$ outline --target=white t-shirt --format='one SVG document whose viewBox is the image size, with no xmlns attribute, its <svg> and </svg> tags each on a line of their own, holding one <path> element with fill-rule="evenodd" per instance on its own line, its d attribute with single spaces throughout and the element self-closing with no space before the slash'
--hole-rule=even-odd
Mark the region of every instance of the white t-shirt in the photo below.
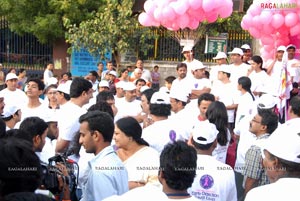
<svg viewBox="0 0 300 201">
<path fill-rule="evenodd" d="M 18 89 L 14 90 L 16 91 L 11 91 L 6 88 L 2 90 L 1 89 L 0 93 L 3 98 L 4 96 L 4 103 L 7 104 L 11 105 L 15 105 L 19 107 L 23 107 L 28 101 L 28 99 L 26 95 L 22 90 Z"/>
<path fill-rule="evenodd" d="M 143 129 L 142 136 L 143 139 L 149 143 L 149 145 L 160 153 L 163 150 L 164 146 L 170 142 L 180 140 L 184 140 L 184 133 L 182 129 L 179 127 L 182 125 L 174 125 L 174 124 L 172 120 L 167 119 L 165 120 L 157 121 L 155 122 L 151 125 Z"/>
<path fill-rule="evenodd" d="M 243 63 L 239 65 L 238 66 L 233 64 L 229 65 L 229 67 L 231 71 L 230 79 L 233 84 L 238 84 L 238 79 L 243 76 L 247 76 L 249 69 L 250 71 L 251 66 L 247 64 Z"/>
<path fill-rule="evenodd" d="M 211 84 L 209 80 L 210 79 L 204 78 L 199 79 L 193 78 L 192 78 L 190 82 L 191 84 L 191 89 L 194 90 L 201 90 L 205 88 L 211 88 Z"/>
<path fill-rule="evenodd" d="M 236 113 L 235 126 L 237 126 L 237 125 L 243 117 L 244 117 L 251 114 L 252 113 L 254 101 L 250 93 L 246 92 L 246 93 L 240 96 L 237 103 L 238 103 L 238 107 Z"/>
<path fill-rule="evenodd" d="M 199 64 L 197 63 L 201 61 L 198 61 L 200 60 L 194 59 L 190 62 L 187 62 L 186 60 L 181 63 L 185 63 L 187 66 L 187 78 L 193 78 L 194 77 L 192 72 L 192 68 L 194 63 Z"/>
<path fill-rule="evenodd" d="M 295 201 L 299 200 L 300 194 L 299 188 L 300 184 L 300 179 L 298 178 L 282 178 L 273 183 L 254 188 L 248 192 L 246 196 L 245 201 L 254 201 L 261 200 L 266 199 L 264 200 L 280 201 L 287 200 L 291 201 Z"/>
<path fill-rule="evenodd" d="M 191 88 L 192 84 L 191 83 L 191 79 L 186 77 L 183 79 L 179 80 L 178 78 L 173 81 L 172 84 L 170 91 L 170 93 L 174 93 L 171 91 L 181 91 L 187 94 L 190 94 L 191 92 Z"/>
<path fill-rule="evenodd" d="M 291 77 L 293 77 L 293 82 L 297 82 L 297 84 L 300 80 L 300 69 L 297 67 L 292 67 L 292 64 L 298 63 L 300 61 L 296 59 L 291 59 L 293 60 L 288 60 L 287 63 L 287 70 L 290 74 Z"/>
<path fill-rule="evenodd" d="M 128 181 L 135 181 L 160 186 L 160 184 L 158 180 L 159 160 L 159 156 L 158 152 L 154 149 L 148 146 L 145 146 L 139 150 L 127 159 L 127 160 L 123 161 L 123 163 L 128 173 Z"/>
<path fill-rule="evenodd" d="M 231 135 L 229 130 L 227 130 L 227 139 L 228 141 L 225 146 L 224 144 L 223 146 L 218 143 L 217 142 L 217 146 L 212 153 L 212 156 L 217 160 L 225 164 L 226 162 L 227 151 L 228 149 L 231 138 Z"/>
<path fill-rule="evenodd" d="M 47 69 L 44 71 L 43 77 L 44 83 L 47 87 L 48 83 L 49 78 L 53 77 L 53 72 Z"/>
<path fill-rule="evenodd" d="M 211 92 L 214 96 L 218 97 L 218 99 L 219 101 L 224 103 L 225 106 L 228 106 L 233 104 L 237 104 L 238 99 L 240 95 L 240 93 L 237 89 L 237 84 L 233 84 L 232 82 L 228 83 L 225 84 L 220 81 L 216 81 L 218 82 L 214 82 Z M 228 121 L 229 123 L 233 123 L 234 121 L 235 110 L 233 109 L 231 110 L 227 110 L 228 117 Z"/>
<path fill-rule="evenodd" d="M 188 190 L 189 194 L 201 200 L 205 200 L 224 201 L 222 200 L 231 201 L 237 201 L 237 195 L 235 181 L 234 172 L 230 166 L 222 163 L 218 161 L 211 156 L 207 155 L 203 155 L 197 154 L 197 167 L 196 176 L 192 185 Z"/>
<path fill-rule="evenodd" d="M 283 70 L 283 62 L 281 61 L 276 61 L 271 72 L 270 77 L 271 79 L 272 87 L 270 92 L 272 95 L 279 96 L 281 92 L 280 91 L 281 78 L 281 74 Z M 269 66 L 271 62 L 274 62 L 271 60 L 265 65 L 268 66 Z"/>
<path fill-rule="evenodd" d="M 128 116 L 135 116 L 142 112 L 142 108 L 141 107 L 140 102 L 139 100 L 135 100 L 131 102 L 129 102 L 124 98 L 125 99 L 121 99 L 116 107 L 118 108 L 118 111 L 114 119 L 115 122 L 121 118 Z"/>
<path fill-rule="evenodd" d="M 212 66 L 209 72 L 210 74 L 209 78 L 212 84 L 214 84 L 215 81 L 218 81 L 218 75 L 219 69 L 222 67 L 219 65 L 214 65 L 216 66 Z"/>
<path fill-rule="evenodd" d="M 271 79 L 269 75 L 264 71 L 256 72 L 254 71 L 250 73 L 249 77 L 251 81 L 251 91 L 254 92 L 269 92 L 267 91 L 271 90 Z M 259 96 L 255 97 L 258 98 L 258 97 Z"/>
</svg>

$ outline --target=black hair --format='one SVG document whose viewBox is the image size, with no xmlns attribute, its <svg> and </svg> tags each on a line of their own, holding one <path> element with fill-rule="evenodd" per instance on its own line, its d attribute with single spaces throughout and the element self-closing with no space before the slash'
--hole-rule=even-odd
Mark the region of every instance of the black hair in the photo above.
<svg viewBox="0 0 300 201">
<path fill-rule="evenodd" d="M 140 78 L 135 81 L 135 85 L 136 85 L 140 82 L 144 82 L 145 86 L 146 85 L 146 81 L 142 78 Z"/>
<path fill-rule="evenodd" d="M 215 96 L 212 94 L 208 93 L 205 93 L 201 94 L 198 98 L 198 105 L 200 105 L 203 100 L 205 101 L 209 101 L 214 102 L 215 100 Z"/>
<path fill-rule="evenodd" d="M 31 78 L 33 79 L 29 79 L 27 82 L 27 84 L 30 82 L 34 82 L 38 85 L 38 89 L 40 90 L 44 90 L 45 89 L 45 85 L 40 79 L 36 78 Z"/>
<path fill-rule="evenodd" d="M 113 119 L 114 117 L 114 116 L 112 108 L 107 102 L 99 102 L 95 104 L 94 104 L 88 108 L 88 111 L 94 111 L 96 110 L 108 113 Z"/>
<path fill-rule="evenodd" d="M 66 72 L 62 74 L 61 77 L 63 77 L 63 75 L 67 75 L 69 78 L 70 81 L 72 79 L 72 75 L 71 72 Z"/>
<path fill-rule="evenodd" d="M 12 193 L 6 196 L 5 196 L 3 201 L 54 201 L 51 198 L 41 194 L 37 194 L 33 192 L 19 192 L 15 193 Z"/>
<path fill-rule="evenodd" d="M 70 95 L 60 91 L 57 91 L 58 93 L 63 94 L 64 98 L 68 101 L 70 100 Z"/>
<path fill-rule="evenodd" d="M 260 64 L 261 64 L 260 67 L 261 70 L 263 70 L 262 65 L 263 67 L 263 60 L 260 56 L 256 55 L 255 55 L 250 59 L 253 60 L 255 63 Z"/>
<path fill-rule="evenodd" d="M 160 170 L 162 173 L 162 175 L 165 180 L 168 187 L 175 190 L 185 190 L 189 188 L 192 184 L 196 175 L 197 159 L 197 154 L 195 149 L 182 141 L 175 141 L 175 142 L 167 144 L 162 151 L 160 157 Z"/>
<path fill-rule="evenodd" d="M 210 104 L 206 112 L 206 116 L 210 123 L 211 123 L 215 124 L 216 127 L 219 132 L 217 136 L 217 141 L 221 146 L 225 146 L 228 142 L 228 116 L 227 112 L 226 107 L 223 103 L 219 101 L 215 101 Z"/>
<path fill-rule="evenodd" d="M 150 108 L 149 106 L 150 114 L 157 116 L 163 117 L 166 116 L 166 117 L 170 115 L 171 113 L 171 105 L 169 104 L 151 104 L 150 102 Z"/>
<path fill-rule="evenodd" d="M 127 68 L 123 68 L 120 70 L 121 74 L 125 72 L 126 71 L 128 71 Z"/>
<path fill-rule="evenodd" d="M 93 71 L 88 72 L 97 78 L 98 78 L 98 73 L 97 72 L 93 70 Z"/>
<path fill-rule="evenodd" d="M 258 110 L 258 115 L 261 116 L 261 124 L 267 126 L 267 133 L 271 134 L 275 131 L 278 126 L 278 117 L 275 112 L 274 112 L 270 110 Z"/>
<path fill-rule="evenodd" d="M 251 96 L 254 102 L 255 99 L 254 96 L 251 91 L 251 81 L 249 77 L 243 76 L 238 79 L 238 84 L 241 85 L 242 88 L 248 92 Z"/>
<path fill-rule="evenodd" d="M 164 79 L 166 82 L 171 84 L 176 78 L 175 76 L 169 76 Z"/>
<path fill-rule="evenodd" d="M 18 72 L 18 74 L 22 73 L 27 70 L 24 68 L 20 68 Z"/>
<path fill-rule="evenodd" d="M 45 90 L 45 93 L 46 95 L 51 88 L 57 89 L 58 85 L 57 87 L 57 84 L 52 84 L 48 86 Z"/>
<path fill-rule="evenodd" d="M 13 117 L 13 115 L 18 115 L 18 113 L 20 109 L 18 109 L 14 114 L 9 116 L 10 117 L 2 117 L 3 121 L 5 122 L 11 120 Z"/>
<path fill-rule="evenodd" d="M 290 101 L 290 106 L 293 113 L 299 117 L 300 117 L 300 97 L 298 96 L 294 96 Z"/>
<path fill-rule="evenodd" d="M 293 177 L 297 176 L 294 174 L 298 174 L 298 177 L 300 177 L 299 172 L 300 174 L 300 167 L 299 163 L 294 162 L 283 159 L 278 157 L 274 155 L 268 151 L 270 155 L 271 160 L 275 160 L 275 158 L 277 158 L 281 166 L 281 167 L 278 168 L 283 169 L 287 172 L 284 176 L 285 177 Z"/>
<path fill-rule="evenodd" d="M 141 139 L 142 132 L 142 128 L 136 119 L 132 117 L 126 117 L 119 119 L 116 123 L 117 127 L 128 137 L 132 137 L 134 141 L 141 145 L 149 146 L 149 145 L 142 137 Z"/>
<path fill-rule="evenodd" d="M 92 131 L 97 131 L 102 134 L 103 137 L 105 142 L 111 142 L 112 140 L 113 135 L 114 131 L 114 125 L 113 118 L 107 113 L 96 110 L 94 111 L 90 111 L 85 114 L 81 115 L 79 119 L 79 123 L 87 122 L 89 127 L 89 130 Z"/>
<path fill-rule="evenodd" d="M 92 83 L 89 81 L 81 77 L 78 77 L 74 78 L 71 84 L 70 89 L 70 97 L 72 98 L 76 98 L 80 97 L 83 92 L 88 92 L 92 87 Z"/>
<path fill-rule="evenodd" d="M 186 63 L 181 63 L 177 64 L 177 65 L 176 69 L 178 72 L 179 68 L 185 67 L 187 70 L 187 66 Z"/>
<path fill-rule="evenodd" d="M 0 118 L 0 138 L 3 138 L 6 134 L 6 125 L 3 119 Z"/>
<path fill-rule="evenodd" d="M 24 131 L 24 134 L 17 135 L 16 137 L 24 139 L 30 142 L 33 142 L 33 138 L 38 135 L 41 136 L 45 131 L 48 127 L 48 124 L 42 119 L 38 117 L 26 117 L 22 122 L 19 129 L 22 131 Z"/>
<path fill-rule="evenodd" d="M 114 100 L 114 96 L 112 92 L 108 91 L 102 91 L 98 93 L 96 97 L 96 103 L 102 103 L 107 101 L 108 100 Z"/>
<path fill-rule="evenodd" d="M 40 161 L 38 157 L 34 152 L 31 145 L 26 141 L 21 139 L 17 139 L 13 137 L 0 140 L 0 170 L 0 181 L 4 183 L 1 190 L 1 194 L 4 196 L 16 192 L 33 192 L 40 186 L 41 182 L 42 174 L 42 170 L 40 165 Z"/>
<path fill-rule="evenodd" d="M 144 90 L 141 94 L 142 96 L 143 94 L 146 98 L 148 102 L 149 105 L 151 98 L 155 91 L 151 88 Z"/>
</svg>

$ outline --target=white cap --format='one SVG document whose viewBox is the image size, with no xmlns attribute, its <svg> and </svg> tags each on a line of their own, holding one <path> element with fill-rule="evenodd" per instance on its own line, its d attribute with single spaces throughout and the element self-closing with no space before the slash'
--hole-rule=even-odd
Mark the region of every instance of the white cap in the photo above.
<svg viewBox="0 0 300 201">
<path fill-rule="evenodd" d="M 192 51 L 192 48 L 194 47 L 187 45 L 189 46 L 184 46 L 182 52 L 182 53 Z"/>
<path fill-rule="evenodd" d="M 47 86 L 54 84 L 57 84 L 58 82 L 57 78 L 53 77 L 50 77 L 47 82 Z"/>
<path fill-rule="evenodd" d="M 170 104 L 170 98 L 168 94 L 167 93 L 159 92 L 155 92 L 152 96 L 150 102 L 150 104 Z"/>
<path fill-rule="evenodd" d="M 284 126 L 278 128 L 268 139 L 266 139 L 265 143 L 262 149 L 263 150 L 265 149 L 275 156 L 280 158 L 291 162 L 300 163 L 300 127 L 296 126 L 286 126 L 282 125 Z"/>
<path fill-rule="evenodd" d="M 52 111 L 49 110 L 46 115 L 44 119 L 44 120 L 46 123 L 49 122 L 58 122 L 58 116 L 56 112 Z"/>
<path fill-rule="evenodd" d="M 5 82 L 12 79 L 18 79 L 17 75 L 14 73 L 8 73 L 6 76 Z"/>
<path fill-rule="evenodd" d="M 277 48 L 277 52 L 280 51 L 281 51 L 285 52 L 287 48 L 284 46 L 280 46 Z"/>
<path fill-rule="evenodd" d="M 218 69 L 219 72 L 223 72 L 231 74 L 231 70 L 230 66 L 229 66 L 226 64 L 222 64 Z"/>
<path fill-rule="evenodd" d="M 217 57 L 213 57 L 214 60 L 221 59 L 226 59 L 227 57 L 226 53 L 222 52 L 218 52 L 216 56 Z"/>
<path fill-rule="evenodd" d="M 209 144 L 215 141 L 219 132 L 214 124 L 211 123 L 207 120 L 199 122 L 192 130 L 192 135 L 193 139 L 196 143 L 204 145 Z"/>
<path fill-rule="evenodd" d="M 193 60 L 193 61 L 194 62 L 190 63 L 192 71 L 193 70 L 194 71 L 200 69 L 204 69 L 205 67 L 202 62 L 201 62 L 197 60 Z"/>
<path fill-rule="evenodd" d="M 240 54 L 238 55 L 243 56 L 243 52 L 242 49 L 238 48 L 234 48 L 231 52 L 228 52 L 228 54 Z"/>
<path fill-rule="evenodd" d="M 166 86 L 162 86 L 161 88 L 160 86 L 159 92 L 169 94 L 170 92 Z"/>
<path fill-rule="evenodd" d="M 117 72 L 113 70 L 111 70 L 111 72 L 110 70 L 108 74 L 113 75 L 116 77 L 117 77 Z"/>
<path fill-rule="evenodd" d="M 170 93 L 169 97 L 172 98 L 173 98 L 186 103 L 188 102 L 189 94 L 185 93 L 184 94 L 184 90 L 172 90 Z"/>
<path fill-rule="evenodd" d="M 7 104 L 6 106 L 5 104 L 3 111 L 2 116 L 3 114 L 2 118 L 6 118 L 11 116 L 15 114 L 15 113 L 21 108 L 15 105 L 11 105 Z"/>
<path fill-rule="evenodd" d="M 145 85 L 144 87 L 143 85 L 140 89 L 140 91 L 141 93 L 150 88 L 149 86 Z"/>
<path fill-rule="evenodd" d="M 98 86 L 101 87 L 105 87 L 109 88 L 109 85 L 108 81 L 104 80 L 101 80 Z"/>
<path fill-rule="evenodd" d="M 135 86 L 132 82 L 128 82 L 124 84 L 123 90 L 126 91 L 131 91 L 136 89 L 136 84 Z"/>
<path fill-rule="evenodd" d="M 260 109 L 270 109 L 274 108 L 275 104 L 276 106 L 276 101 L 275 97 L 270 94 L 263 94 L 258 100 L 257 108 L 258 107 Z"/>
<path fill-rule="evenodd" d="M 67 82 L 59 84 L 58 88 L 57 86 L 57 91 L 59 91 L 69 95 L 70 93 L 70 89 L 72 81 L 70 80 L 67 81 Z"/>
<path fill-rule="evenodd" d="M 245 44 L 241 46 L 242 49 L 251 50 L 251 47 L 247 44 Z"/>
<path fill-rule="evenodd" d="M 125 83 L 126 85 L 126 82 L 121 80 L 122 81 L 120 81 L 115 84 L 116 88 L 122 88 L 123 90 Z"/>
<path fill-rule="evenodd" d="M 292 44 L 290 44 L 285 48 L 287 49 L 292 48 L 296 49 L 296 46 Z"/>
</svg>

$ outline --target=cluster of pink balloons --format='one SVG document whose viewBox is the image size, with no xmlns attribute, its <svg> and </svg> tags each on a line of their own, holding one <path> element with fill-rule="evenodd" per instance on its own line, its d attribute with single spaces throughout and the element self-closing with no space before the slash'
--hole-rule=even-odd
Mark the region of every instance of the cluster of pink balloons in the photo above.
<svg viewBox="0 0 300 201">
<path fill-rule="evenodd" d="M 255 38 L 259 39 L 262 46 L 261 52 L 261 56 L 265 59 L 270 59 L 274 58 L 276 48 L 282 45 L 294 44 L 298 48 L 300 45 L 300 0 L 267 0 L 263 1 L 259 0 L 254 0 L 253 4 L 248 8 L 246 15 L 242 18 L 241 26 L 244 30 L 248 30 L 251 35 Z"/>
<path fill-rule="evenodd" d="M 232 0 L 147 0 L 144 5 L 145 12 L 141 13 L 138 18 L 141 25 L 146 26 L 163 26 L 170 30 L 177 30 L 186 28 L 195 29 L 200 25 L 198 24 L 206 20 L 210 23 L 215 22 L 219 15 L 222 19 L 230 16 L 233 10 L 233 4 Z"/>
</svg>

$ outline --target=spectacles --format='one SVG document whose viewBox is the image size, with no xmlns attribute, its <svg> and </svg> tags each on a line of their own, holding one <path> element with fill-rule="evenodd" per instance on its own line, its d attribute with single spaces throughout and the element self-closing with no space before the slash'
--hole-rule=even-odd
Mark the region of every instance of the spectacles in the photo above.
<svg viewBox="0 0 300 201">
<path fill-rule="evenodd" d="M 261 122 L 254 119 L 254 118 L 250 121 L 260 124 L 261 124 Z"/>
</svg>

